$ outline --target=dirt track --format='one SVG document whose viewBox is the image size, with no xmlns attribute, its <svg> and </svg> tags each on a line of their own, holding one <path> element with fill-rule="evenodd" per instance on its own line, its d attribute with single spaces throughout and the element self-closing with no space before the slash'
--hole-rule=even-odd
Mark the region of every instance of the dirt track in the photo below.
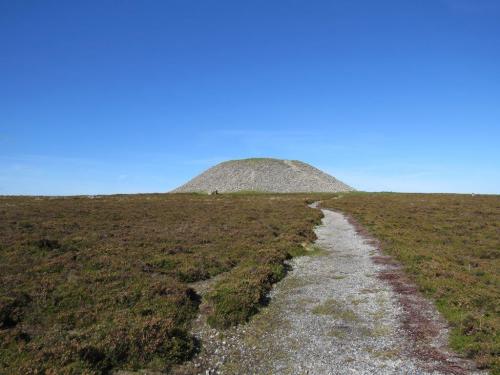
<svg viewBox="0 0 500 375">
<path fill-rule="evenodd" d="M 380 255 L 375 243 L 357 231 L 355 226 L 340 213 L 324 210 L 323 224 L 316 228 L 318 250 L 307 256 L 296 258 L 290 262 L 291 270 L 286 278 L 275 287 L 270 296 L 270 304 L 247 324 L 233 329 L 222 334 L 201 324 L 198 334 L 205 344 L 204 357 L 198 366 L 205 372 L 227 374 L 465 374 L 482 373 L 473 370 L 473 364 L 457 357 L 446 348 L 447 328 L 430 302 L 422 298 L 391 259 Z"/>
</svg>

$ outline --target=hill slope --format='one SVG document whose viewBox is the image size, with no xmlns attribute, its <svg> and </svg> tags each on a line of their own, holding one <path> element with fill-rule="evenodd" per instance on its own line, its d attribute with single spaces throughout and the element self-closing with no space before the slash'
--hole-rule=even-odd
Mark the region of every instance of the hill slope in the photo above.
<svg viewBox="0 0 500 375">
<path fill-rule="evenodd" d="M 213 191 L 224 192 L 252 191 L 286 193 L 297 192 L 333 192 L 350 191 L 354 189 L 333 177 L 310 165 L 299 161 L 285 160 L 266 158 L 255 158 L 251 159 L 233 160 L 221 163 L 209 169 L 173 191 L 174 192 L 209 192 Z"/>
</svg>

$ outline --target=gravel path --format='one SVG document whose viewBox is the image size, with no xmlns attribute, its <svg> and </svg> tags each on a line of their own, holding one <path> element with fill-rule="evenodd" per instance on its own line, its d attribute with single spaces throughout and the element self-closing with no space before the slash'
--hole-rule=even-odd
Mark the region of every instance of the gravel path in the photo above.
<svg viewBox="0 0 500 375">
<path fill-rule="evenodd" d="M 271 303 L 247 324 L 222 333 L 206 327 L 199 331 L 200 338 L 207 343 L 201 367 L 202 373 L 243 374 L 464 374 L 482 373 L 474 370 L 472 364 L 457 357 L 446 349 L 447 330 L 445 325 L 431 304 L 419 296 L 414 287 L 406 283 L 398 266 L 379 255 L 372 241 L 357 232 L 355 227 L 340 213 L 324 210 L 323 224 L 316 228 L 318 250 L 311 255 L 292 259 L 290 263 L 292 269 L 284 280 L 276 285 L 270 296 Z"/>
</svg>

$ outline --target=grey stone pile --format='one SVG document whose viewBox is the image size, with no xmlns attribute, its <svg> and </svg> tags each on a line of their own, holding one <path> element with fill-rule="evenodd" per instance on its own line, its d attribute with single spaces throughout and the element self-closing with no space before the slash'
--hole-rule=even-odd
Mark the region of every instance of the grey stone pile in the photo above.
<svg viewBox="0 0 500 375">
<path fill-rule="evenodd" d="M 330 175 L 304 162 L 293 160 L 284 160 L 268 158 L 255 158 L 251 159 L 233 160 L 221 163 L 207 170 L 172 192 L 203 192 L 208 193 L 216 191 L 220 193 L 248 191 L 286 193 L 303 192 L 342 192 L 355 190 L 354 189 Z"/>
</svg>

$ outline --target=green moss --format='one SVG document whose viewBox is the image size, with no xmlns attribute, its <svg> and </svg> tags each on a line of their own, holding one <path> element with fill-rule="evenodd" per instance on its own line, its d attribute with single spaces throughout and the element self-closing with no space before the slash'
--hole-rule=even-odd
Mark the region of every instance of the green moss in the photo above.
<svg viewBox="0 0 500 375">
<path fill-rule="evenodd" d="M 341 319 L 345 321 L 351 322 L 359 320 L 358 316 L 349 308 L 343 305 L 338 301 L 334 299 L 327 299 L 322 303 L 313 308 L 312 313 L 318 315 L 327 315 L 332 317 L 335 319 Z"/>
<path fill-rule="evenodd" d="M 319 246 L 309 243 L 303 245 L 304 249 L 303 255 L 312 256 L 312 257 L 319 256 L 325 256 L 327 253 L 324 249 Z"/>
<path fill-rule="evenodd" d="M 333 279 L 338 280 L 340 280 L 344 279 L 348 276 L 338 275 L 334 275 L 330 277 Z"/>
</svg>

